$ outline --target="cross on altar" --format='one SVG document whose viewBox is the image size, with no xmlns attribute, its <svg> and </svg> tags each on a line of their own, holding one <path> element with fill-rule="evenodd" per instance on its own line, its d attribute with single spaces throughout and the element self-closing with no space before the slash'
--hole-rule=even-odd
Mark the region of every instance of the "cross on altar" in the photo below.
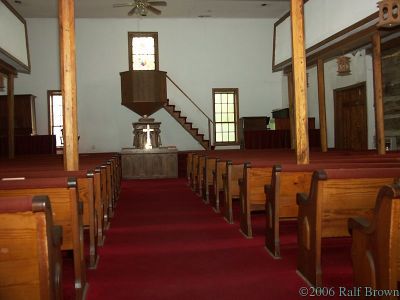
<svg viewBox="0 0 400 300">
<path fill-rule="evenodd" d="M 155 130 L 153 129 L 151 129 L 149 124 L 147 124 L 147 128 L 143 129 L 143 132 L 147 134 L 147 138 L 145 146 L 145 149 L 152 149 L 152 147 L 150 135 L 151 132 Z"/>
</svg>

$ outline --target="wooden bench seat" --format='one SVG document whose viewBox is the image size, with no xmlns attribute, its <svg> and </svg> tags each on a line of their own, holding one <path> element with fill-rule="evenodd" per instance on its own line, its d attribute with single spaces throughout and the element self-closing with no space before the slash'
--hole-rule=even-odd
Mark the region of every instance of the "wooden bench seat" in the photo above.
<svg viewBox="0 0 400 300">
<path fill-rule="evenodd" d="M 54 224 L 62 226 L 63 232 L 62 250 L 73 250 L 74 266 L 74 282 L 76 299 L 84 299 L 88 286 L 86 278 L 86 271 L 84 255 L 83 230 L 83 224 L 82 220 L 83 214 L 83 204 L 78 199 L 77 181 L 76 178 L 66 178 L 61 177 L 57 178 L 38 178 L 21 180 L 5 181 L 0 181 L 0 197 L 31 196 L 46 195 L 49 197 L 52 208 Z"/>
<path fill-rule="evenodd" d="M 98 220 L 98 216 L 99 212 L 96 210 L 100 210 L 103 205 L 99 201 L 101 200 L 95 199 L 97 193 L 95 191 L 96 189 L 100 189 L 98 181 L 95 181 L 95 172 L 90 170 L 89 172 L 83 171 L 63 171 L 54 170 L 50 171 L 38 171 L 0 172 L 0 179 L 4 180 L 8 178 L 24 178 L 31 179 L 29 178 L 74 177 L 77 179 L 77 183 L 79 199 L 83 204 L 83 224 L 89 231 L 89 268 L 96 269 L 99 258 L 97 249 L 98 243 L 98 234 L 100 233 L 102 239 L 102 222 Z"/>
<path fill-rule="evenodd" d="M 205 164 L 203 174 L 204 172 L 202 183 L 202 189 L 204 190 L 203 197 L 203 198 L 206 203 L 210 203 L 210 190 L 213 191 L 212 187 L 213 185 L 214 180 L 213 179 L 213 175 L 215 168 L 217 158 L 213 157 L 206 156 L 205 159 Z M 215 197 L 215 195 L 212 196 Z"/>
<path fill-rule="evenodd" d="M 266 220 L 265 243 L 266 248 L 274 258 L 280 258 L 280 243 L 279 224 L 280 220 L 297 218 L 298 214 L 298 207 L 296 203 L 296 193 L 309 193 L 311 181 L 313 171 L 326 168 L 340 168 L 344 169 L 361 168 L 377 168 L 400 167 L 400 163 L 377 162 L 352 162 L 347 163 L 338 161 L 331 160 L 324 163 L 314 163 L 307 165 L 297 165 L 289 164 L 275 165 L 272 170 L 272 174 L 270 184 L 265 185 L 265 202 Z"/>
<path fill-rule="evenodd" d="M 88 153 L 84 154 L 80 154 L 80 165 L 81 171 L 95 170 L 94 175 L 95 188 L 94 195 L 97 213 L 98 231 L 98 245 L 103 245 L 104 241 L 104 230 L 109 227 L 109 223 L 116 205 L 120 190 L 121 174 L 121 159 L 119 153 Z M 2 161 L 2 171 L 25 172 L 29 170 L 37 172 L 42 171 L 63 171 L 64 168 L 62 156 L 58 155 L 33 155 L 29 156 L 17 157 L 13 160 L 8 160 Z M 85 208 L 85 215 L 87 210 Z"/>
<path fill-rule="evenodd" d="M 354 286 L 361 287 L 368 287 L 378 290 L 389 290 L 393 291 L 398 289 L 398 282 L 400 279 L 400 249 L 398 244 L 400 240 L 400 233 L 399 229 L 400 221 L 400 185 L 390 185 L 381 188 L 376 199 L 375 206 L 371 220 L 364 218 L 357 217 L 349 219 L 348 225 L 352 238 L 352 248 L 351 253 L 353 265 L 354 282 Z M 394 295 L 384 299 L 398 299 Z M 363 289 L 361 295 L 365 297 L 365 292 Z"/>
<path fill-rule="evenodd" d="M 395 179 L 400 177 L 400 168 L 362 168 L 357 169 L 327 169 L 313 172 L 309 195 L 303 194 L 297 194 L 297 203 L 299 207 L 298 218 L 298 254 L 297 267 L 299 272 L 311 285 L 322 286 L 321 253 L 321 239 L 327 237 L 340 237 L 349 236 L 347 225 L 347 220 L 352 217 L 357 216 L 367 217 L 371 215 L 378 190 L 384 185 L 393 183 Z"/>
<path fill-rule="evenodd" d="M 251 221 L 251 213 L 254 211 L 260 211 L 265 210 L 265 198 L 264 185 L 271 183 L 272 170 L 272 166 L 264 166 L 252 167 L 251 163 L 245 163 L 243 167 L 243 175 L 242 180 L 239 181 L 240 191 L 240 230 L 246 237 L 251 238 L 253 235 Z"/>
<path fill-rule="evenodd" d="M 23 197 L 0 197 L 0 299 L 26 300 L 24 299 L 41 300 L 62 299 L 61 277 L 62 267 L 60 248 L 62 236 L 61 227 L 53 225 L 51 205 L 47 196 Z"/>
</svg>

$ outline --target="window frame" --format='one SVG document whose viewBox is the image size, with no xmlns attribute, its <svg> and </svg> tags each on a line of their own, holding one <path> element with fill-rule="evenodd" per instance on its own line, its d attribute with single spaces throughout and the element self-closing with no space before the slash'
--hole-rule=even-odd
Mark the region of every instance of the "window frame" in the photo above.
<svg viewBox="0 0 400 300">
<path fill-rule="evenodd" d="M 213 111 L 214 131 L 213 129 L 215 145 L 217 146 L 226 145 L 240 145 L 239 136 L 239 89 L 237 88 L 213 88 L 212 91 L 212 99 Z M 235 112 L 234 110 L 235 136 L 235 140 L 233 143 L 232 141 L 226 142 L 217 142 L 216 137 L 216 124 L 217 126 L 215 111 L 215 96 L 216 94 L 225 93 L 232 93 L 233 91 L 234 97 L 234 106 Z M 226 122 L 217 122 L 220 123 L 228 123 Z"/>
<path fill-rule="evenodd" d="M 159 71 L 159 59 L 158 38 L 158 32 L 128 32 L 128 45 L 129 65 L 129 70 L 131 71 L 135 71 L 133 68 L 133 64 L 132 57 L 133 53 L 132 52 L 132 39 L 135 37 L 150 37 L 154 38 L 154 45 L 155 67 L 155 71 Z"/>
<path fill-rule="evenodd" d="M 47 104 L 48 110 L 48 133 L 49 135 L 53 135 L 54 134 L 53 127 L 53 108 L 52 97 L 55 96 L 62 96 L 62 91 L 60 90 L 48 90 L 47 93 L 47 98 L 48 106 Z M 62 146 L 57 146 L 57 148 L 62 148 Z M 63 123 L 64 121 L 64 114 L 63 116 Z"/>
</svg>

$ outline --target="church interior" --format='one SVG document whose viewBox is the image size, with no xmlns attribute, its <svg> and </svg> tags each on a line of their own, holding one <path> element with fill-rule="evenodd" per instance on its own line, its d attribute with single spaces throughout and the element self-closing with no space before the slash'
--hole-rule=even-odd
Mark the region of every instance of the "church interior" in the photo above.
<svg viewBox="0 0 400 300">
<path fill-rule="evenodd" d="M 400 25 L 400 0 L 164 0 L 85 0 L 0 0 L 0 299 L 294 299 L 307 297 L 395 299 L 400 298 Z"/>
</svg>

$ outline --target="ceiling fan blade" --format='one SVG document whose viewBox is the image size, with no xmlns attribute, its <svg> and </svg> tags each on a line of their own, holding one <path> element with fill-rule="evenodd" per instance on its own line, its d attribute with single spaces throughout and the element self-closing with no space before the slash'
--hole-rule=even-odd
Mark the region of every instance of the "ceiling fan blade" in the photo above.
<svg viewBox="0 0 400 300">
<path fill-rule="evenodd" d="M 167 6 L 167 2 L 163 1 L 151 1 L 147 2 L 147 3 L 153 6 Z"/>
<path fill-rule="evenodd" d="M 130 16 L 134 15 L 137 9 L 137 6 L 133 7 L 128 13 L 128 16 Z"/>
<path fill-rule="evenodd" d="M 161 13 L 161 11 L 149 5 L 148 7 L 147 5 L 147 9 L 157 15 L 160 15 Z"/>
<path fill-rule="evenodd" d="M 130 2 L 128 3 L 121 3 L 113 4 L 113 6 L 114 8 L 119 7 L 133 6 L 136 5 L 134 2 Z"/>
</svg>

